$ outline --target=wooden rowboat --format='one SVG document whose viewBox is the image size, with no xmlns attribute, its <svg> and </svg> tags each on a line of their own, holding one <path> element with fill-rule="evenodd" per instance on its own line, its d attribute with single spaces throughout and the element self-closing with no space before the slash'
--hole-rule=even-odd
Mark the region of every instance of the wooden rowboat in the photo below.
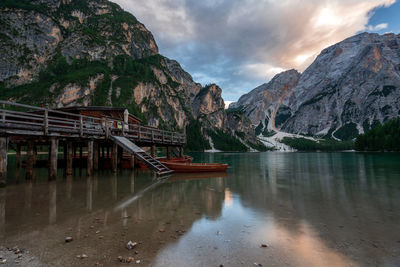
<svg viewBox="0 0 400 267">
<path fill-rule="evenodd" d="M 188 173 L 209 172 L 225 172 L 228 166 L 227 164 L 219 163 L 189 163 L 169 162 L 164 162 L 162 163 L 170 169 L 176 171 L 174 172 Z"/>
<path fill-rule="evenodd" d="M 188 163 L 192 162 L 193 159 L 194 158 L 186 155 L 182 158 L 176 157 L 172 157 L 169 159 L 168 159 L 165 157 L 161 157 L 155 158 L 165 165 L 166 162 L 186 163 Z M 139 164 L 140 168 L 147 168 L 147 166 L 142 162 L 138 161 L 137 163 Z"/>
</svg>

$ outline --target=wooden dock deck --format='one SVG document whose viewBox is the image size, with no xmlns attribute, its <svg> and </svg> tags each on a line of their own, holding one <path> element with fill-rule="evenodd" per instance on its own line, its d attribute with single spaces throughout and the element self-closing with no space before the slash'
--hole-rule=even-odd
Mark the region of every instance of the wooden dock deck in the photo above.
<svg viewBox="0 0 400 267">
<path fill-rule="evenodd" d="M 72 158 L 76 148 L 80 148 L 80 155 L 82 155 L 82 147 L 87 147 L 88 154 L 87 161 L 87 172 L 89 176 L 99 168 L 98 159 L 101 155 L 100 150 L 112 149 L 112 169 L 116 172 L 123 150 L 142 161 L 159 174 L 169 173 L 169 170 L 155 167 L 162 165 L 154 159 L 156 147 L 166 147 L 169 155 L 172 147 L 178 148 L 179 154 L 183 155 L 183 146 L 186 142 L 185 134 L 157 129 L 153 127 L 129 123 L 126 115 L 121 120 L 108 117 L 94 117 L 53 109 L 37 107 L 0 100 L 0 184 L 5 185 L 7 172 L 7 152 L 10 145 L 17 151 L 17 161 L 20 161 L 21 147 L 26 147 L 27 155 L 26 179 L 31 178 L 35 157 L 35 147 L 39 145 L 48 145 L 50 165 L 49 170 L 49 179 L 54 179 L 57 172 L 57 164 L 59 145 L 64 145 L 64 159 L 66 159 L 66 173 L 72 173 Z M 140 151 L 134 151 L 141 147 L 151 147 L 150 159 Z M 125 140 L 125 143 L 131 143 L 128 146 L 119 140 Z"/>
</svg>

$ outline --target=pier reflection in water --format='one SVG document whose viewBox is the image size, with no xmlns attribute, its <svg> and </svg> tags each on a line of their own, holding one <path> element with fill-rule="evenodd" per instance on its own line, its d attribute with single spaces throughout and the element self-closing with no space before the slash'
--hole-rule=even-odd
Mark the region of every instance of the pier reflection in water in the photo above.
<svg viewBox="0 0 400 267">
<path fill-rule="evenodd" d="M 61 170 L 57 181 L 47 182 L 46 170 L 36 170 L 36 181 L 20 181 L 0 190 L 0 245 L 27 248 L 45 264 L 54 265 L 58 264 L 81 265 L 83 261 L 75 256 L 86 253 L 85 264 L 118 265 L 117 256 L 132 256 L 132 252 L 124 248 L 129 240 L 142 243 L 135 248 L 140 253 L 133 256 L 146 264 L 175 266 L 252 265 L 256 262 L 265 265 L 319 266 L 368 265 L 394 265 L 400 261 L 400 175 L 400 154 L 312 153 L 262 153 L 234 154 L 226 153 L 210 154 L 194 154 L 195 160 L 210 162 L 226 162 L 230 164 L 227 174 L 176 174 L 165 180 L 159 180 L 149 172 L 137 170 L 133 172 L 123 171 L 115 175 L 109 172 L 101 172 L 89 178 L 86 174 L 64 177 Z M 67 244 L 63 241 L 66 236 L 73 236 L 74 241 Z M 264 242 L 269 248 L 260 248 Z M 24 177 L 22 168 L 19 175 Z"/>
</svg>

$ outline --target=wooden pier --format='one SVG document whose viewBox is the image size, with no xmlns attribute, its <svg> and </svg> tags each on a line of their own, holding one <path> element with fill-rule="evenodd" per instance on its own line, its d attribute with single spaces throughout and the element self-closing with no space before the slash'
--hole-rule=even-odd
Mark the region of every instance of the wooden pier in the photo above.
<svg viewBox="0 0 400 267">
<path fill-rule="evenodd" d="M 182 133 L 160 130 L 153 127 L 141 125 L 133 116 L 129 115 L 128 110 L 103 107 L 87 107 L 79 109 L 80 113 L 72 112 L 73 108 L 65 109 L 50 109 L 9 102 L 0 100 L 0 149 L 0 185 L 6 185 L 7 169 L 7 160 L 8 150 L 11 146 L 16 152 L 17 167 L 20 166 L 22 148 L 26 148 L 26 179 L 32 179 L 38 146 L 48 146 L 49 160 L 49 179 L 53 181 L 57 177 L 59 146 L 63 147 L 63 155 L 66 175 L 72 174 L 74 156 L 77 157 L 77 148 L 79 152 L 79 158 L 82 159 L 83 148 L 87 149 L 87 174 L 91 175 L 99 169 L 99 160 L 106 156 L 110 158 L 110 149 L 111 151 L 112 171 L 116 172 L 124 152 L 129 155 L 132 168 L 136 157 L 159 175 L 164 175 L 172 172 L 155 158 L 156 147 L 166 147 L 168 158 L 173 147 L 179 156 L 183 156 L 183 146 L 186 142 L 186 136 Z M 81 114 L 83 109 L 88 114 L 95 114 L 94 111 L 99 110 L 116 113 L 118 118 L 108 116 L 90 116 Z M 149 147 L 151 151 L 149 155 L 141 147 Z"/>
</svg>

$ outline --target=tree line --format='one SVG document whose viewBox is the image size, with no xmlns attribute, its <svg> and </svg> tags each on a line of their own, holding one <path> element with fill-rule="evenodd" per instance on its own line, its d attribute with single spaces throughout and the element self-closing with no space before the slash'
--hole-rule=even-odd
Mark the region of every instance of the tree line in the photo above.
<svg viewBox="0 0 400 267">
<path fill-rule="evenodd" d="M 365 133 L 358 136 L 355 142 L 355 149 L 358 151 L 400 151 L 400 117 L 395 119 L 391 120 L 382 125 L 377 126 L 370 130 Z"/>
</svg>

